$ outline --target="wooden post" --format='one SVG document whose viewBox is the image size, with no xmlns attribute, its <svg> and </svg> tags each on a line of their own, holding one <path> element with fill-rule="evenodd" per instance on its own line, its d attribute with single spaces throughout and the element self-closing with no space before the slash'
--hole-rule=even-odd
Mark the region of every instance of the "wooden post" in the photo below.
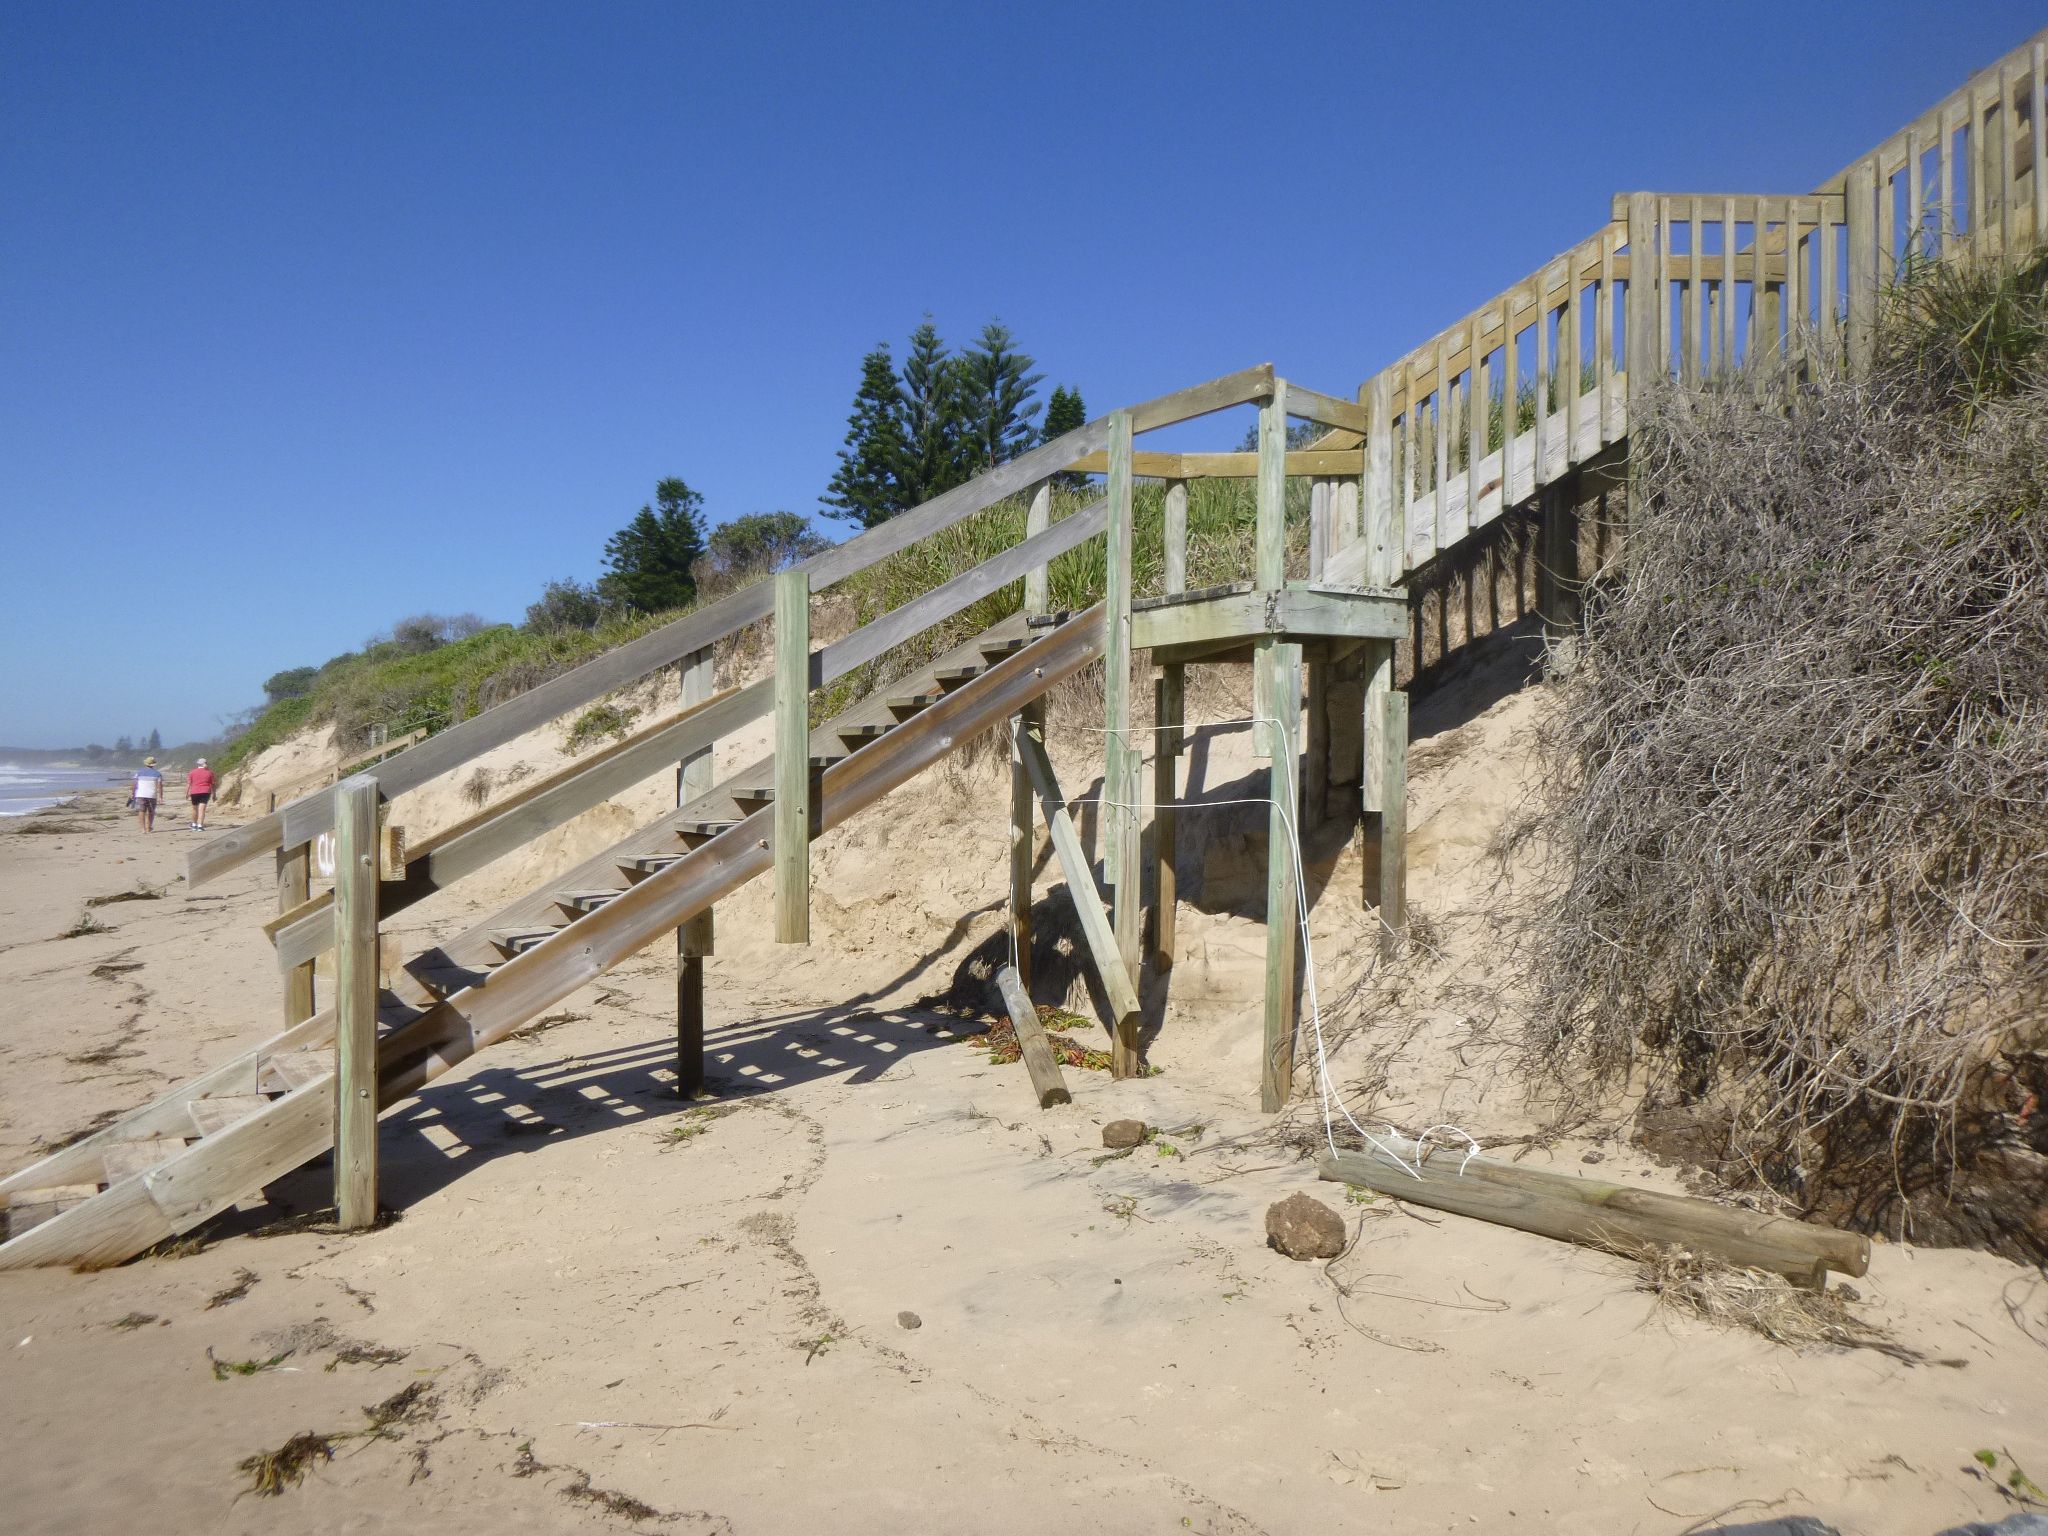
<svg viewBox="0 0 2048 1536">
<path fill-rule="evenodd" d="M 1384 371 L 1370 380 L 1367 403 L 1369 422 L 1364 460 L 1363 501 L 1364 536 L 1368 542 L 1366 584 L 1381 589 L 1395 584 L 1403 568 L 1402 547 L 1405 535 L 1400 516 L 1400 500 L 1395 490 L 1391 403 L 1392 377 Z"/>
<path fill-rule="evenodd" d="M 703 1089 L 705 1024 L 704 1002 L 705 960 L 714 952 L 714 910 L 709 908 L 677 929 L 677 1093 L 685 1099 L 695 1098 Z M 679 809 L 712 790 L 715 783 L 715 748 L 707 746 L 683 758 L 677 769 L 676 802 Z M 681 668 L 681 705 L 686 710 L 704 702 L 715 691 L 714 652 L 705 648 L 686 657 Z"/>
<path fill-rule="evenodd" d="M 1027 614 L 1042 615 L 1049 611 L 1048 565 L 1039 565 L 1027 572 L 1024 578 L 1024 609 Z M 1028 510 L 1025 533 L 1027 539 L 1047 530 L 1050 524 L 1051 481 L 1043 481 L 1034 488 Z"/>
<path fill-rule="evenodd" d="M 1142 775 L 1143 751 L 1134 743 L 1125 749 L 1121 779 L 1127 799 L 1123 805 L 1112 810 L 1121 826 L 1119 849 L 1120 866 L 1115 889 L 1114 928 L 1118 949 L 1125 968 L 1135 986 L 1141 978 L 1143 919 L 1142 890 L 1142 830 L 1138 805 Z M 1134 1054 L 1128 1065 L 1134 1072 L 1137 1064 Z"/>
<path fill-rule="evenodd" d="M 1861 372 L 1868 368 L 1873 352 L 1878 296 L 1878 252 L 1875 220 L 1877 188 L 1876 163 L 1870 159 L 1850 169 L 1845 185 L 1845 203 L 1848 238 L 1848 359 L 1851 370 Z"/>
<path fill-rule="evenodd" d="M 1178 594 L 1186 591 L 1187 522 L 1189 489 L 1186 480 L 1172 480 L 1166 484 L 1164 504 L 1164 591 L 1168 594 Z"/>
<path fill-rule="evenodd" d="M 1153 934 L 1154 968 L 1162 973 L 1172 968 L 1175 954 L 1177 894 L 1177 815 L 1178 785 L 1177 762 L 1182 751 L 1185 716 L 1185 668 L 1179 663 L 1164 666 L 1155 686 L 1155 717 L 1159 728 L 1155 735 L 1154 778 L 1154 852 L 1156 871 Z"/>
<path fill-rule="evenodd" d="M 774 694 L 775 746 L 775 805 L 773 821 L 775 885 L 775 938 L 778 943 L 808 944 L 810 796 L 809 731 L 809 574 L 803 567 L 776 573 L 774 631 L 776 664 Z"/>
<path fill-rule="evenodd" d="M 1044 704 L 1042 699 L 1032 703 L 1011 720 L 1010 784 L 1011 794 L 1011 817 L 1009 859 L 1009 900 L 1012 942 L 1016 969 L 1027 994 L 1032 978 L 1032 873 L 1036 851 L 1031 785 L 1023 757 L 1022 739 L 1027 730 L 1043 737 Z"/>
<path fill-rule="evenodd" d="M 1548 637 L 1554 641 L 1576 631 L 1579 603 L 1577 479 L 1565 478 L 1548 485 L 1541 495 L 1542 515 L 1538 569 L 1538 608 Z"/>
<path fill-rule="evenodd" d="M 1071 1102 L 1071 1095 L 1065 1084 L 1059 1063 L 1029 997 L 1024 983 L 1014 968 L 1005 964 L 997 969 L 998 988 L 1019 1043 L 1021 1056 L 1031 1080 L 1041 1109 Z"/>
<path fill-rule="evenodd" d="M 1663 301 L 1660 254 L 1657 249 L 1657 225 L 1654 195 L 1639 193 L 1630 195 L 1628 205 L 1629 278 L 1625 312 L 1626 404 L 1631 424 L 1640 417 L 1636 407 L 1662 373 L 1664 360 L 1658 356 L 1659 303 Z"/>
<path fill-rule="evenodd" d="M 1391 957 L 1405 932 L 1406 802 L 1406 766 L 1408 746 L 1408 697 L 1404 691 L 1389 688 L 1380 696 L 1381 714 L 1380 736 L 1381 758 L 1380 781 L 1381 817 L 1380 886 L 1379 898 L 1381 955 Z"/>
<path fill-rule="evenodd" d="M 1291 1088 L 1298 957 L 1297 882 L 1294 849 L 1299 817 L 1296 789 L 1299 774 L 1301 645 L 1269 640 L 1262 645 L 1258 660 L 1270 673 L 1269 689 L 1276 723 L 1269 779 L 1270 800 L 1266 921 L 1267 938 L 1261 1090 L 1262 1109 L 1275 1113 L 1284 1106 Z"/>
<path fill-rule="evenodd" d="M 1308 556 L 1308 579 L 1313 582 L 1322 579 L 1325 564 L 1331 548 L 1331 502 L 1333 481 L 1326 477 L 1312 478 L 1310 492 L 1310 536 Z"/>
<path fill-rule="evenodd" d="M 1284 584 L 1285 525 L 1286 382 L 1276 378 L 1273 395 L 1260 407 L 1256 487 L 1255 584 L 1260 591 L 1279 590 Z M 1270 668 L 1254 667 L 1254 753 L 1260 757 L 1272 754 L 1271 730 L 1266 722 L 1274 712 L 1269 690 L 1272 680 Z"/>
<path fill-rule="evenodd" d="M 377 1217 L 377 1080 L 378 916 L 377 819 L 379 792 L 374 776 L 360 775 L 343 782 L 336 790 L 335 916 L 337 945 L 335 1020 L 336 1092 L 334 1179 L 338 1224 L 346 1230 L 372 1227 Z"/>
<path fill-rule="evenodd" d="M 277 907 L 280 914 L 294 910 L 310 899 L 310 873 L 311 849 L 309 844 L 301 844 L 294 848 L 279 848 L 275 854 Z M 314 962 L 308 961 L 290 968 L 285 974 L 283 997 L 283 1023 L 288 1027 L 312 1017 L 315 1012 Z"/>
<path fill-rule="evenodd" d="M 1123 815 L 1110 807 L 1133 799 L 1125 779 L 1131 717 L 1130 685 L 1133 524 L 1132 418 L 1126 410 L 1111 415 L 1107 460 L 1106 590 L 1104 612 L 1105 766 L 1101 823 L 1104 883 L 1113 887 L 1124 872 L 1121 842 L 1125 823 Z"/>
</svg>

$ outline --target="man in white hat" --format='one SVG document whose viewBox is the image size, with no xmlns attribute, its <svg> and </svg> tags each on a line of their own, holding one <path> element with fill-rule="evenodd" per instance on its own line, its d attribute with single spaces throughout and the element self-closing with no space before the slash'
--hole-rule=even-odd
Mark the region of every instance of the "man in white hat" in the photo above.
<svg viewBox="0 0 2048 1536">
<path fill-rule="evenodd" d="M 136 773 L 132 788 L 132 801 L 138 813 L 138 824 L 144 832 L 153 832 L 156 811 L 163 788 L 163 777 L 157 766 L 157 759 L 154 755 L 145 757 L 143 766 Z"/>
<path fill-rule="evenodd" d="M 187 777 L 187 788 L 191 806 L 190 830 L 205 830 L 206 813 L 214 788 L 214 775 L 205 758 L 199 757 Z"/>
</svg>

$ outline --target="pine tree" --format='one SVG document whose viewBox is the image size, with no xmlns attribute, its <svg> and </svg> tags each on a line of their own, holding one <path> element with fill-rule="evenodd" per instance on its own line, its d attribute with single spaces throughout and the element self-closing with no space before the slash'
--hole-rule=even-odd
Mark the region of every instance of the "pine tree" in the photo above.
<svg viewBox="0 0 2048 1536">
<path fill-rule="evenodd" d="M 821 502 L 831 516 L 871 528 L 915 503 L 906 500 L 898 477 L 909 456 L 897 378 L 888 345 L 884 343 L 863 357 L 861 381 L 849 419 L 849 428 L 836 471 Z"/>
<path fill-rule="evenodd" d="M 1007 461 L 1031 446 L 1034 439 L 1035 386 L 1044 376 L 1030 372 L 1034 359 L 1014 349 L 1014 337 L 998 319 L 988 322 L 974 348 L 962 357 L 963 408 L 970 445 L 971 467 L 975 472 Z"/>
<path fill-rule="evenodd" d="M 1046 405 L 1040 437 L 1042 442 L 1049 442 L 1085 424 L 1087 415 L 1079 388 L 1070 389 L 1064 386 L 1056 386 Z M 1079 486 L 1084 477 L 1070 472 L 1063 472 L 1053 478 L 1070 489 Z"/>
<path fill-rule="evenodd" d="M 907 448 L 897 476 L 904 501 L 903 510 L 923 503 L 971 477 L 972 460 L 964 409 L 962 360 L 950 357 L 928 314 L 910 337 L 899 392 Z"/>
<path fill-rule="evenodd" d="M 152 728 L 147 738 L 144 749 L 152 753 L 160 751 L 162 747 L 162 742 L 160 731 Z"/>
<path fill-rule="evenodd" d="M 606 542 L 607 573 L 599 582 L 599 592 L 607 600 L 634 612 L 653 613 L 689 605 L 696 592 L 691 568 L 705 551 L 701 515 L 702 497 L 679 478 L 671 477 L 657 481 L 655 506 L 644 506 L 631 522 Z"/>
</svg>

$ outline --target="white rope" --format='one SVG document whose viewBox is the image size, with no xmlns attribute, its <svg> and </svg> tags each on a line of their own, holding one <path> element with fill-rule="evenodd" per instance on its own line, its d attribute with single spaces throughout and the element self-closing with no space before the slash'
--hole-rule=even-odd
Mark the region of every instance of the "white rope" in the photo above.
<svg viewBox="0 0 2048 1536">
<path fill-rule="evenodd" d="M 1270 789 L 1266 797 L 1238 797 L 1197 801 L 1177 800 L 1152 802 L 1154 811 L 1162 807 L 1197 810 L 1240 805 L 1261 805 L 1278 814 L 1285 830 L 1293 868 L 1297 923 L 1302 949 L 1305 991 L 1316 1060 L 1316 1079 L 1326 1141 L 1333 1156 L 1340 1151 L 1334 1136 L 1335 1115 L 1339 1115 L 1365 1143 L 1420 1182 L 1422 1165 L 1438 1132 L 1462 1141 L 1467 1149 L 1458 1169 L 1460 1176 L 1481 1148 L 1474 1138 L 1454 1123 L 1433 1124 L 1409 1140 L 1414 1149 L 1414 1163 L 1364 1128 L 1345 1106 L 1331 1076 L 1322 1022 L 1301 841 L 1296 820 Z M 1272 754 L 1275 761 L 1294 761 L 1294 745 L 1283 722 L 1276 718 L 1252 716 L 1197 725 L 1160 725 L 1119 728 L 1083 727 L 1093 733 L 1122 736 L 1140 732 L 1195 731 L 1231 726 L 1268 724 L 1275 729 L 1279 749 Z M 1100 807 L 1143 813 L 1145 803 L 1113 801 L 1097 796 L 1076 796 L 1061 801 L 1065 807 L 1095 801 Z M 1017 959 L 1014 899 L 1005 897 L 1010 910 L 1008 929 L 1013 968 Z M 1014 717 L 1010 723 L 1013 758 L 1017 752 Z M 1385 1135 L 1401 1139 L 1401 1132 L 1388 1122 Z"/>
</svg>

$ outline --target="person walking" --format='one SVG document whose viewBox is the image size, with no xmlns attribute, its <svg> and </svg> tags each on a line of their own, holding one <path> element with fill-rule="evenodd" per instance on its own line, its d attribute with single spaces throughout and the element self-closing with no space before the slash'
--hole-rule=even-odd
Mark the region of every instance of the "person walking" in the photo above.
<svg viewBox="0 0 2048 1536">
<path fill-rule="evenodd" d="M 214 790 L 214 775 L 205 758 L 197 758 L 193 768 L 188 772 L 187 787 L 191 808 L 190 830 L 205 830 L 207 808 Z"/>
<path fill-rule="evenodd" d="M 153 755 L 145 758 L 143 767 L 137 771 L 132 788 L 133 802 L 137 810 L 139 827 L 146 832 L 153 832 L 156 810 L 163 791 L 163 777 L 157 766 L 157 759 Z"/>
</svg>

